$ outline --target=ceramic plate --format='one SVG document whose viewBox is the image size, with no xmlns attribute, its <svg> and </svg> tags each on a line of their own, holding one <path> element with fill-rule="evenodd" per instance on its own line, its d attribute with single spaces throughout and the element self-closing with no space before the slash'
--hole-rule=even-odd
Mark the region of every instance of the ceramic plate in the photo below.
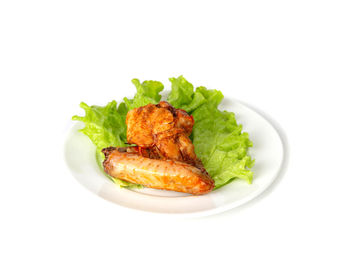
<svg viewBox="0 0 350 263">
<path fill-rule="evenodd" d="M 95 147 L 88 137 L 77 131 L 85 125 L 81 123 L 74 123 L 68 132 L 64 152 L 67 164 L 75 178 L 85 187 L 97 195 L 120 206 L 150 212 L 187 215 L 207 215 L 217 213 L 234 208 L 247 202 L 256 197 L 269 187 L 277 176 L 282 166 L 284 153 L 283 144 L 278 133 L 268 120 L 254 110 L 243 104 L 237 101 L 229 99 L 225 99 L 219 108 L 234 112 L 236 115 L 237 122 L 243 125 L 243 131 L 248 132 L 254 145 L 250 150 L 250 154 L 255 161 L 255 165 L 253 169 L 254 175 L 253 184 L 248 184 L 242 180 L 237 179 L 226 185 L 208 194 L 200 196 L 193 196 L 186 194 L 169 191 L 152 189 L 148 188 L 131 190 L 122 188 L 116 185 L 105 176 L 96 161 Z"/>
</svg>

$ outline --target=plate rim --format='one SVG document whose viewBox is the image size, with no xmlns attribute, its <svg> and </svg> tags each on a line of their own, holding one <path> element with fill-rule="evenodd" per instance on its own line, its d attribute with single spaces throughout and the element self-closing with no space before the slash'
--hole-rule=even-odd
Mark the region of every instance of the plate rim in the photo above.
<svg viewBox="0 0 350 263">
<path fill-rule="evenodd" d="M 75 178 L 75 181 L 93 195 L 107 201 L 112 205 L 116 205 L 120 208 L 138 214 L 142 213 L 143 214 L 163 216 L 169 216 L 179 218 L 195 218 L 209 216 L 222 213 L 251 203 L 251 201 L 262 195 L 264 192 L 268 192 L 276 182 L 278 177 L 282 178 L 286 170 L 289 157 L 288 144 L 287 138 L 283 130 L 278 123 L 265 113 L 253 106 L 252 106 L 245 102 L 232 98 L 229 95 L 225 97 L 232 103 L 237 103 L 248 109 L 263 118 L 273 129 L 276 134 L 281 147 L 283 156 L 282 157 L 276 172 L 265 186 L 250 194 L 238 200 L 209 209 L 201 211 L 191 212 L 170 212 L 154 211 L 126 206 L 112 201 L 94 192 L 82 183 L 73 175 L 68 163 L 65 152 L 66 148 L 66 145 L 69 135 L 74 127 L 78 125 L 78 123 L 71 121 L 73 120 L 68 121 L 65 129 L 63 138 L 64 138 L 62 150 L 65 165 L 70 174 Z M 157 197 L 161 198 L 163 197 L 159 196 Z"/>
</svg>

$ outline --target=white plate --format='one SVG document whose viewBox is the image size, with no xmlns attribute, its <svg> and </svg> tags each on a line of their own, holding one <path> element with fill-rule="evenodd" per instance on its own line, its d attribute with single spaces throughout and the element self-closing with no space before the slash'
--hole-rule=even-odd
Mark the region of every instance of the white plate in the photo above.
<svg viewBox="0 0 350 263">
<path fill-rule="evenodd" d="M 97 195 L 116 204 L 129 208 L 151 212 L 177 214 L 197 216 L 202 215 L 207 215 L 225 211 L 246 203 L 259 195 L 274 181 L 282 167 L 284 151 L 283 144 L 279 135 L 275 129 L 268 121 L 255 111 L 248 107 L 234 100 L 225 99 L 220 108 L 236 113 L 237 122 L 243 124 L 243 130 L 248 132 L 254 145 L 249 152 L 256 161 L 253 169 L 254 173 L 253 184 L 248 184 L 244 181 L 238 179 L 223 187 L 208 194 L 200 196 L 195 196 L 169 191 L 152 189 L 148 188 L 133 190 L 124 189 L 117 186 L 104 175 L 96 162 L 95 153 L 95 147 L 91 142 L 88 137 L 77 131 L 85 125 L 81 123 L 75 123 L 69 131 L 65 146 L 65 156 L 67 164 L 75 178 L 84 186 Z"/>
</svg>

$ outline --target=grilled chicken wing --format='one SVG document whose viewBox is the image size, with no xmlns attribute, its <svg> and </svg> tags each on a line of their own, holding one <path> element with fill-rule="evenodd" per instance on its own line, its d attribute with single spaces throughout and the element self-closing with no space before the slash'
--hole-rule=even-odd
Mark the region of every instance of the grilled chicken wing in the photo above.
<svg viewBox="0 0 350 263">
<path fill-rule="evenodd" d="M 134 154 L 142 156 L 147 158 L 154 159 L 167 160 L 160 153 L 157 147 L 144 148 L 137 146 L 131 146 L 127 147 L 121 147 L 117 148 L 119 152 L 125 152 Z M 207 175 L 209 176 L 208 172 L 206 171 L 200 159 L 196 158 L 193 162 L 189 163 L 199 169 L 202 173 Z M 115 149 L 115 147 L 110 147 L 102 150 L 103 152 L 107 151 L 108 153 L 108 149 Z"/>
<path fill-rule="evenodd" d="M 207 173 L 204 173 L 199 169 L 191 165 L 181 162 L 170 160 L 151 159 L 140 155 L 135 147 L 130 149 L 109 147 L 102 150 L 106 158 L 103 164 L 106 173 L 113 177 L 125 180 L 134 183 L 141 184 L 147 187 L 182 192 L 197 195 L 204 194 L 211 191 L 214 187 L 214 182 Z"/>
<path fill-rule="evenodd" d="M 191 133 L 194 122 L 192 116 L 188 115 L 184 110 L 176 109 L 166 102 L 163 101 L 156 105 L 150 104 L 142 107 L 136 108 L 128 112 L 126 119 L 127 129 L 127 139 L 128 143 L 137 145 L 143 148 L 156 148 L 160 156 L 165 159 L 169 159 L 186 162 L 187 163 L 194 164 L 197 159 L 192 142 L 188 137 Z"/>
</svg>

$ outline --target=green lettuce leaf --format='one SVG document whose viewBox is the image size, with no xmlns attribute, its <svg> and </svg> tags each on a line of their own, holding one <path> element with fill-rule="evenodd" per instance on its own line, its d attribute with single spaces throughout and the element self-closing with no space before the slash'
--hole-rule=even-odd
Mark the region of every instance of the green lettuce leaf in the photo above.
<svg viewBox="0 0 350 263">
<path fill-rule="evenodd" d="M 171 104 L 176 108 L 178 108 L 182 105 L 186 105 L 190 103 L 192 101 L 193 89 L 193 85 L 186 80 L 183 76 L 181 76 L 177 78 L 169 78 L 169 79 L 171 83 L 171 91 L 167 99 L 167 101 Z"/>
<path fill-rule="evenodd" d="M 83 117 L 75 115 L 71 119 L 81 121 L 85 123 L 85 127 L 82 129 L 80 131 L 89 137 L 93 143 L 97 146 L 98 149 L 102 149 L 108 147 L 112 145 L 125 146 L 126 138 L 126 126 L 121 115 L 117 109 L 117 105 L 116 101 L 112 101 L 103 107 L 99 106 L 89 106 L 83 102 L 80 103 L 80 107 L 85 110 L 85 116 Z"/>
<path fill-rule="evenodd" d="M 85 117 L 78 116 L 76 115 L 71 118 L 74 120 L 85 122 L 85 127 L 79 131 L 90 137 L 89 138 L 96 146 L 96 159 L 101 169 L 103 170 L 102 163 L 104 159 L 103 153 L 101 151 L 102 149 L 110 146 L 121 147 L 127 146 L 126 141 L 126 126 L 125 121 L 127 112 L 131 109 L 151 103 L 158 103 L 161 97 L 158 93 L 164 89 L 163 84 L 157 81 L 145 81 L 141 84 L 139 80 L 133 78 L 132 82 L 136 87 L 137 91 L 133 99 L 124 98 L 124 102 L 120 103 L 118 107 L 116 101 L 112 101 L 105 106 L 89 106 L 85 103 L 81 102 L 80 107 L 84 109 L 85 113 Z M 118 179 L 114 178 L 105 173 L 105 175 L 121 187 L 142 187 L 139 185 L 134 184 Z"/>
<path fill-rule="evenodd" d="M 250 183 L 252 183 L 253 173 L 250 169 L 255 164 L 248 153 L 248 149 L 253 146 L 247 133 L 242 132 L 242 125 L 237 124 L 234 113 L 219 110 L 218 107 L 223 98 L 223 94 L 220 91 L 203 87 L 199 87 L 194 91 L 193 85 L 186 80 L 183 76 L 176 78 L 170 78 L 171 86 L 171 91 L 167 99 L 174 107 L 183 109 L 193 115 L 195 122 L 191 136 L 197 156 L 202 160 L 204 166 L 215 181 L 215 190 L 237 178 L 243 179 Z M 81 121 L 85 123 L 85 127 L 80 131 L 88 136 L 97 148 L 96 158 L 102 170 L 102 162 L 104 158 L 101 152 L 102 148 L 112 146 L 121 147 L 126 146 L 126 127 L 125 120 L 127 112 L 134 108 L 146 105 L 150 103 L 157 104 L 161 98 L 160 92 L 164 89 L 163 83 L 156 81 L 145 81 L 141 83 L 138 79 L 133 79 L 132 82 L 135 86 L 137 91 L 133 99 L 124 98 L 123 102 L 117 107 L 117 103 L 113 101 L 109 103 L 104 107 L 98 106 L 89 106 L 82 102 L 80 106 L 85 110 L 85 117 L 73 116 L 73 120 Z M 106 174 L 109 178 L 122 187 L 141 187 L 138 185 L 133 184 L 117 179 L 113 178 Z"/>
<path fill-rule="evenodd" d="M 126 103 L 126 108 L 129 110 L 149 104 L 149 103 L 156 104 L 160 101 L 161 97 L 162 96 L 158 93 L 164 89 L 164 87 L 162 83 L 157 81 L 145 81 L 141 84 L 139 80 L 137 79 L 133 79 L 132 82 L 135 86 L 137 90 L 137 92 L 133 99 L 123 98 L 125 105 Z"/>
<path fill-rule="evenodd" d="M 237 124 L 234 113 L 225 111 L 221 111 L 217 108 L 223 98 L 222 92 L 215 90 L 211 90 L 204 87 L 199 87 L 194 90 L 182 76 L 175 79 L 170 79 L 173 84 L 173 88 L 169 96 L 168 101 L 173 103 L 179 108 L 186 109 L 194 118 L 195 122 L 191 136 L 197 156 L 201 159 L 208 172 L 215 181 L 215 190 L 237 178 L 243 179 L 250 183 L 252 182 L 253 172 L 248 168 L 252 168 L 254 162 L 248 154 L 249 147 L 252 147 L 252 143 L 249 139 L 248 133 L 242 132 L 242 125 Z"/>
</svg>

